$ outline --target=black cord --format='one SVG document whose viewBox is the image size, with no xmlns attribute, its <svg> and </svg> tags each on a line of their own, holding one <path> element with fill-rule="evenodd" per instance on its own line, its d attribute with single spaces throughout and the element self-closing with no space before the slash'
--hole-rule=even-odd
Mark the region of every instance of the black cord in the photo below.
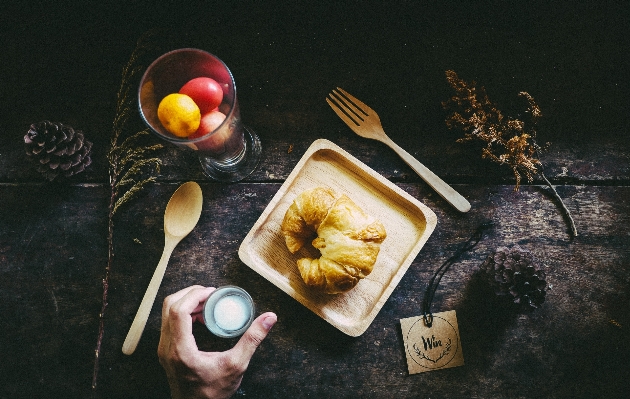
<svg viewBox="0 0 630 399">
<path fill-rule="evenodd" d="M 494 223 L 490 221 L 482 223 L 467 241 L 447 260 L 439 267 L 429 282 L 423 300 L 422 308 L 425 325 L 430 328 L 433 320 L 433 316 L 430 310 L 435 293 L 442 277 L 452 264 L 454 264 L 461 255 L 473 249 L 478 243 L 482 239 L 484 231 L 493 227 Z"/>
</svg>

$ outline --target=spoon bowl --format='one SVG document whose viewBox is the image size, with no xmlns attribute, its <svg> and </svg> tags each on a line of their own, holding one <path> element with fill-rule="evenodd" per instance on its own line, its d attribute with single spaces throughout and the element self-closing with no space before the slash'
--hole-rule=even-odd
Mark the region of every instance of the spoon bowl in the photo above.
<svg viewBox="0 0 630 399">
<path fill-rule="evenodd" d="M 164 220 L 165 246 L 162 255 L 147 289 L 122 347 L 122 352 L 127 355 L 132 354 L 135 350 L 142 334 L 173 250 L 181 240 L 191 232 L 198 222 L 201 214 L 203 199 L 202 190 L 196 182 L 187 182 L 179 187 L 172 196 L 165 209 Z"/>
<path fill-rule="evenodd" d="M 201 214 L 203 196 L 200 186 L 194 182 L 188 182 L 179 187 L 172 196 L 167 205 L 164 216 L 164 228 L 165 234 L 169 234 L 174 237 L 180 237 L 180 240 L 190 233 L 197 224 Z"/>
</svg>

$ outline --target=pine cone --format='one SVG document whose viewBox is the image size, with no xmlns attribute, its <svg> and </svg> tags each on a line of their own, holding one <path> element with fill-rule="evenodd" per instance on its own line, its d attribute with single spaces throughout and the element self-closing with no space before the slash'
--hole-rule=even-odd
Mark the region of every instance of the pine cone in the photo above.
<svg viewBox="0 0 630 399">
<path fill-rule="evenodd" d="M 38 164 L 38 171 L 51 181 L 60 175 L 68 177 L 81 172 L 91 164 L 90 152 L 93 144 L 86 140 L 82 132 L 62 123 L 55 123 L 48 121 L 31 124 L 29 131 L 24 136 L 26 154 Z"/>
<path fill-rule="evenodd" d="M 497 295 L 506 296 L 511 299 L 519 311 L 536 309 L 545 301 L 546 289 L 546 277 L 544 272 L 538 265 L 531 252 L 514 245 L 512 248 L 500 247 L 484 261 L 480 268 Z"/>
</svg>

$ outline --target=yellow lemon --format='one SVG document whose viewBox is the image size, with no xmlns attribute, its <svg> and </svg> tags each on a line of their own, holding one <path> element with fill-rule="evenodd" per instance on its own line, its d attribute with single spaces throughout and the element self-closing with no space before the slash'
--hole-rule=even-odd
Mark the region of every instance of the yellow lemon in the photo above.
<svg viewBox="0 0 630 399">
<path fill-rule="evenodd" d="M 199 126 L 201 117 L 199 108 L 189 95 L 174 93 L 168 95 L 162 99 L 158 107 L 158 118 L 165 128 L 171 133 L 178 137 L 186 137 L 196 132 Z"/>
</svg>

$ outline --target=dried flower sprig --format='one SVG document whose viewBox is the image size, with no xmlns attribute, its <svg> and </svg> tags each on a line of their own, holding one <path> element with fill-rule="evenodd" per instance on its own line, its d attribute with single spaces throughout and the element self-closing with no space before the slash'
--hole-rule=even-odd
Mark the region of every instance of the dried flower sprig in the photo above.
<svg viewBox="0 0 630 399">
<path fill-rule="evenodd" d="M 517 119 L 506 117 L 488 97 L 484 87 L 477 88 L 475 81 L 468 83 L 458 77 L 454 71 L 448 70 L 446 74 L 447 81 L 456 92 L 454 96 L 442 104 L 444 108 L 451 111 L 446 120 L 447 126 L 452 129 L 457 128 L 464 131 L 464 136 L 456 141 L 463 142 L 479 140 L 487 144 L 482 150 L 482 157 L 502 165 L 506 165 L 511 168 L 516 181 L 514 190 L 518 191 L 523 176 L 531 183 L 535 175 L 539 174 L 559 202 L 569 222 L 572 236 L 577 236 L 577 230 L 573 219 L 568 209 L 555 189 L 544 174 L 543 166 L 538 157 L 542 149 L 536 142 L 536 124 L 542 116 L 540 108 L 531 95 L 526 92 L 520 92 L 519 95 L 527 100 L 528 105 L 526 111 L 530 116 L 530 124 Z"/>
<path fill-rule="evenodd" d="M 137 85 L 140 73 L 144 70 L 142 60 L 151 48 L 151 32 L 139 39 L 133 52 L 122 72 L 122 79 L 117 96 L 116 110 L 112 128 L 112 134 L 110 142 L 110 149 L 107 155 L 109 166 L 110 200 L 108 211 L 108 262 L 102 283 L 103 287 L 102 307 L 99 316 L 99 332 L 96 346 L 92 386 L 93 395 L 96 389 L 99 364 L 99 359 L 104 330 L 104 316 L 107 305 L 107 299 L 110 273 L 114 256 L 113 234 L 114 216 L 121 206 L 129 201 L 134 197 L 148 184 L 155 181 L 162 162 L 158 157 L 150 156 L 164 145 L 160 144 L 142 144 L 142 139 L 149 136 L 148 128 L 131 134 L 130 117 L 137 116 L 135 102 L 134 89 Z"/>
<path fill-rule="evenodd" d="M 542 115 L 540 109 L 532 97 L 526 91 L 518 94 L 527 99 L 529 106 L 528 111 L 531 115 L 532 123 L 526 126 L 524 122 L 517 119 L 506 118 L 500 110 L 489 99 L 483 87 L 477 89 L 475 81 L 469 84 L 459 78 L 455 72 L 450 70 L 446 72 L 447 80 L 456 93 L 449 101 L 442 103 L 446 109 L 458 108 L 447 117 L 446 123 L 449 128 L 458 128 L 464 131 L 464 137 L 457 140 L 457 142 L 465 142 L 477 139 L 486 142 L 486 146 L 482 151 L 482 158 L 487 158 L 497 163 L 507 165 L 511 168 L 516 180 L 515 190 L 518 191 L 523 174 L 531 183 L 541 164 L 535 156 L 539 149 L 534 140 L 536 134 L 535 129 L 535 124 Z"/>
</svg>

